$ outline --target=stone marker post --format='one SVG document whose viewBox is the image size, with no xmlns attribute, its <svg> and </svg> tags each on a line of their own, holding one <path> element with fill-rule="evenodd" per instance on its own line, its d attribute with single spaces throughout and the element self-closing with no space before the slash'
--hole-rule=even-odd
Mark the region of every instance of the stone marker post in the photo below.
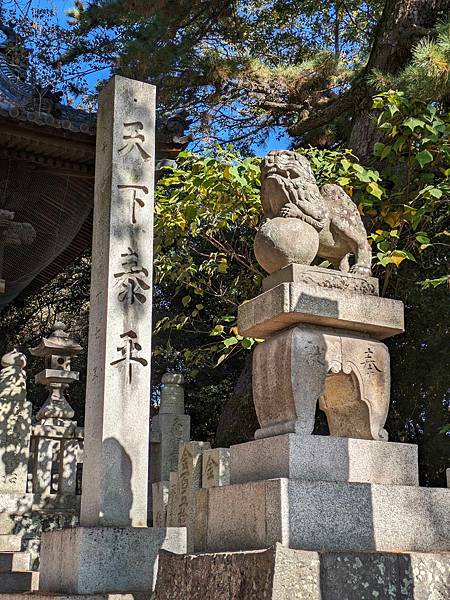
<svg viewBox="0 0 450 600">
<path fill-rule="evenodd" d="M 87 390 L 86 395 L 85 457 L 80 525 L 147 526 L 147 486 L 148 468 L 152 285 L 154 160 L 155 104 L 155 90 L 153 86 L 117 77 L 103 91 L 98 120 L 95 198 L 93 233 L 93 248 Z"/>
<path fill-rule="evenodd" d="M 177 469 L 179 443 L 189 441 L 190 435 L 190 416 L 184 413 L 184 379 L 182 375 L 177 373 L 165 373 L 162 378 L 160 410 L 158 414 L 153 417 L 151 430 L 160 433 L 160 443 L 154 445 L 153 452 L 151 474 L 152 482 L 169 481 L 170 472 Z"/>
<path fill-rule="evenodd" d="M 84 464 L 80 522 L 82 526 L 74 530 L 56 531 L 43 536 L 40 589 L 49 592 L 84 594 L 151 590 L 156 576 L 158 550 L 163 548 L 176 552 L 186 551 L 186 534 L 184 529 L 147 528 L 147 509 L 150 387 L 153 225 L 155 102 L 155 86 L 115 76 L 100 94 L 97 125 L 96 170 L 93 230 L 88 369 L 86 397 Z"/>
</svg>

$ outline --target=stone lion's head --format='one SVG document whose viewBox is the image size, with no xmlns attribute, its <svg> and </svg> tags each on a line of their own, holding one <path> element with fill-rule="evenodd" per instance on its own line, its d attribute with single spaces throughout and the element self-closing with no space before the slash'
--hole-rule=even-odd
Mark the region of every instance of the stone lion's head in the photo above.
<svg viewBox="0 0 450 600">
<path fill-rule="evenodd" d="M 300 153 L 288 150 L 273 150 L 262 159 L 261 166 L 262 179 L 275 175 L 290 179 L 302 178 L 305 182 L 316 183 L 308 160 Z"/>
</svg>

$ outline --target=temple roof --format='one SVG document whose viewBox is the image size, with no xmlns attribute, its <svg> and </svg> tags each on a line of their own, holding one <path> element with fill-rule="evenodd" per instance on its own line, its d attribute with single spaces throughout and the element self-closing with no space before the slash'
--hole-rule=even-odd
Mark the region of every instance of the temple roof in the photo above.
<svg viewBox="0 0 450 600">
<path fill-rule="evenodd" d="M 0 308 L 20 294 L 33 292 L 48 282 L 91 245 L 96 133 L 96 115 L 61 103 L 61 94 L 50 89 L 43 90 L 26 82 L 26 64 L 11 60 L 6 52 L 7 44 L 0 44 L 0 190 L 0 209 L 14 212 L 16 221 L 31 224 L 36 231 L 36 240 L 32 245 L 6 249 L 4 261 L 4 277 L 6 281 L 6 293 L 0 296 Z M 181 113 L 157 120 L 156 143 L 156 160 L 163 164 L 174 159 L 186 147 L 190 138 L 185 133 L 187 126 L 186 114 Z M 11 29 L 0 22 L 0 30 L 7 36 L 9 46 L 18 39 Z"/>
</svg>

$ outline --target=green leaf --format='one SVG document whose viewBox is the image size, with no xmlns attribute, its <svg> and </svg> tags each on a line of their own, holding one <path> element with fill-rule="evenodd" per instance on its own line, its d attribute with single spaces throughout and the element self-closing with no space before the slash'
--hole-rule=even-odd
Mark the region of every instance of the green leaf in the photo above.
<svg viewBox="0 0 450 600">
<path fill-rule="evenodd" d="M 439 286 L 447 283 L 450 282 L 450 275 L 445 275 L 443 276 L 438 278 L 432 279 L 427 279 L 419 282 L 417 283 L 421 285 L 422 289 L 425 289 L 431 287 L 435 288 Z"/>
<path fill-rule="evenodd" d="M 381 154 L 383 151 L 385 147 L 385 144 L 380 142 L 378 142 L 374 144 L 374 155 L 377 156 L 381 156 Z"/>
<path fill-rule="evenodd" d="M 224 331 L 224 326 L 222 325 L 216 325 L 211 332 L 210 335 L 213 336 L 221 335 Z"/>
<path fill-rule="evenodd" d="M 185 307 L 189 304 L 191 300 L 191 296 L 187 295 L 182 298 L 182 305 Z"/>
<path fill-rule="evenodd" d="M 429 238 L 425 233 L 421 232 L 417 234 L 416 235 L 416 240 L 421 244 L 428 244 L 430 243 L 430 239 Z"/>
<path fill-rule="evenodd" d="M 433 161 L 433 155 L 427 150 L 422 150 L 422 151 L 416 154 L 415 157 L 417 161 L 420 165 L 422 168 L 427 164 Z"/>
<path fill-rule="evenodd" d="M 379 199 L 381 199 L 383 192 L 382 188 L 375 182 L 371 182 L 367 185 L 366 189 L 368 193 L 374 196 Z"/>
<path fill-rule="evenodd" d="M 409 128 L 412 132 L 417 127 L 424 127 L 425 124 L 423 120 L 412 117 L 407 118 L 403 123 L 404 126 Z"/>
<path fill-rule="evenodd" d="M 384 159 L 388 157 L 391 152 L 392 148 L 390 145 L 386 145 L 382 152 L 380 156 L 381 159 Z"/>
<path fill-rule="evenodd" d="M 224 346 L 228 348 L 228 347 L 236 345 L 238 342 L 238 341 L 237 337 L 233 337 L 235 336 L 228 338 L 223 341 Z"/>
<path fill-rule="evenodd" d="M 245 338 L 241 340 L 241 346 L 245 348 L 246 349 L 250 349 L 254 344 L 255 343 L 253 339 L 251 338 Z"/>
</svg>

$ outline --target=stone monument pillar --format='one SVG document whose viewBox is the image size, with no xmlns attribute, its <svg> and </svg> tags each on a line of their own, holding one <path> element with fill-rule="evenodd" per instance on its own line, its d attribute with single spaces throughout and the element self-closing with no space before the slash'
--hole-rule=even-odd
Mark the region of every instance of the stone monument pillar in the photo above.
<svg viewBox="0 0 450 600">
<path fill-rule="evenodd" d="M 156 592 L 157 600 L 182 600 L 190 590 L 201 586 L 204 599 L 227 600 L 233 590 L 240 590 L 239 600 L 258 598 L 269 600 L 320 599 L 385 597 L 423 599 L 428 587 L 444 598 L 448 594 L 450 563 L 450 490 L 418 487 L 417 446 L 390 442 L 384 427 L 389 407 L 390 383 L 389 351 L 381 340 L 403 332 L 403 303 L 378 296 L 378 282 L 370 276 L 371 252 L 357 208 L 339 186 L 327 185 L 319 190 L 306 158 L 292 151 L 271 152 L 262 162 L 262 202 L 266 219 L 255 240 L 255 257 L 270 274 L 263 282 L 263 292 L 239 307 L 238 324 L 240 335 L 265 339 L 253 352 L 253 396 L 260 427 L 251 442 L 230 447 L 230 485 L 208 488 L 207 555 L 164 558 Z M 317 405 L 326 413 L 330 436 L 312 435 Z M 316 255 L 327 260 L 339 270 L 310 266 Z M 214 578 L 201 577 L 209 569 L 214 569 Z M 409 589 L 407 597 L 395 591 Z"/>
<path fill-rule="evenodd" d="M 150 387 L 153 229 L 155 99 L 155 86 L 115 76 L 100 94 L 97 128 L 96 172 L 93 229 L 90 317 L 85 424 L 85 442 L 80 527 L 43 535 L 40 589 L 46 592 L 61 592 L 78 594 L 151 590 L 156 572 L 157 552 L 162 547 L 182 552 L 185 548 L 185 530 L 181 528 L 167 529 L 147 528 L 147 506 Z"/>
</svg>

